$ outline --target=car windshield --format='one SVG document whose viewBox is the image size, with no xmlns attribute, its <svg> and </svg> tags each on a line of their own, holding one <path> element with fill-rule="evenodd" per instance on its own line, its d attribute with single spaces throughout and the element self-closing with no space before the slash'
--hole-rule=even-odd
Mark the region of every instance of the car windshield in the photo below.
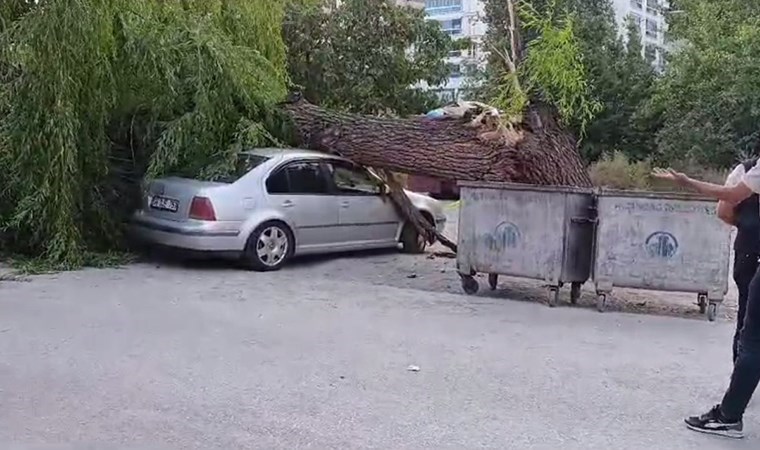
<svg viewBox="0 0 760 450">
<path fill-rule="evenodd" d="M 215 177 L 215 181 L 223 183 L 234 183 L 255 168 L 270 159 L 269 157 L 257 154 L 243 153 L 239 153 L 235 166 L 232 171 L 226 174 Z"/>
</svg>

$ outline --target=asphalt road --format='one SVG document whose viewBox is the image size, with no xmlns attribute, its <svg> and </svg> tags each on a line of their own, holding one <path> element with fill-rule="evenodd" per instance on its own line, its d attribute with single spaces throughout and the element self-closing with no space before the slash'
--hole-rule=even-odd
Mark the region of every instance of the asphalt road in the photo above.
<svg viewBox="0 0 760 450">
<path fill-rule="evenodd" d="M 454 294 L 458 285 L 449 260 L 378 254 L 304 261 L 276 274 L 253 274 L 222 265 L 195 264 L 190 266 L 140 264 L 121 269 L 93 270 L 39 277 L 27 282 L 0 282 L 0 448 L 125 449 L 254 449 L 341 448 L 415 449 L 470 448 L 519 449 L 760 449 L 760 406 L 751 405 L 745 423 L 750 435 L 743 441 L 729 441 L 693 433 L 682 427 L 682 416 L 706 409 L 720 399 L 729 377 L 731 323 L 614 312 L 599 314 L 589 308 L 549 308 L 537 303 L 508 300 L 503 293 L 470 297 Z"/>
</svg>

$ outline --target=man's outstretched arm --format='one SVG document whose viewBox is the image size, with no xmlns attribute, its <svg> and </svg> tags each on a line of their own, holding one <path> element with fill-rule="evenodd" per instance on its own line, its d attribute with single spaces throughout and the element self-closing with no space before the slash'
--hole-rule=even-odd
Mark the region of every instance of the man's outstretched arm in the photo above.
<svg viewBox="0 0 760 450">
<path fill-rule="evenodd" d="M 710 183 L 697 180 L 691 178 L 682 173 L 671 170 L 655 169 L 653 175 L 657 178 L 671 181 L 679 185 L 693 190 L 703 195 L 719 200 L 734 204 L 738 204 L 753 194 L 753 190 L 746 184 L 744 180 L 733 186 L 727 186 Z"/>
</svg>

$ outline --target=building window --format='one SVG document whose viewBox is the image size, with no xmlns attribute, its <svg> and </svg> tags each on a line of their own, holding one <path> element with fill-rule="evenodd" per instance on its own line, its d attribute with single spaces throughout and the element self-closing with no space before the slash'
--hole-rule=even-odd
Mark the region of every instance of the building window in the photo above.
<svg viewBox="0 0 760 450">
<path fill-rule="evenodd" d="M 459 50 L 448 51 L 448 57 L 452 57 L 452 58 L 456 57 L 460 57 L 462 56 L 462 52 L 463 51 Z"/>
<path fill-rule="evenodd" d="M 646 36 L 652 38 L 657 38 L 659 29 L 658 30 L 658 25 L 656 21 L 651 19 L 647 19 L 646 22 Z"/>
<path fill-rule="evenodd" d="M 660 11 L 660 7 L 659 0 L 647 0 L 647 13 L 651 14 L 652 15 L 658 15 Z"/>
<path fill-rule="evenodd" d="M 448 14 L 462 11 L 462 0 L 425 0 L 425 10 L 427 15 L 431 16 Z"/>
<path fill-rule="evenodd" d="M 452 20 L 448 20 L 440 22 L 442 29 L 444 32 L 450 35 L 458 35 L 462 33 L 462 19 L 454 19 Z"/>
<path fill-rule="evenodd" d="M 629 17 L 633 22 L 634 23 L 640 28 L 643 21 L 643 19 L 641 15 L 640 14 L 632 13 L 631 13 Z"/>
<path fill-rule="evenodd" d="M 657 47 L 651 44 L 647 44 L 645 47 L 644 53 L 645 59 L 648 63 L 653 64 L 657 59 Z"/>
<path fill-rule="evenodd" d="M 630 6 L 635 9 L 641 10 L 643 7 L 643 0 L 630 0 Z"/>
<path fill-rule="evenodd" d="M 457 64 L 451 64 L 449 68 L 450 70 L 449 75 L 451 78 L 455 78 L 463 76 L 462 75 L 462 70 L 461 65 Z"/>
</svg>

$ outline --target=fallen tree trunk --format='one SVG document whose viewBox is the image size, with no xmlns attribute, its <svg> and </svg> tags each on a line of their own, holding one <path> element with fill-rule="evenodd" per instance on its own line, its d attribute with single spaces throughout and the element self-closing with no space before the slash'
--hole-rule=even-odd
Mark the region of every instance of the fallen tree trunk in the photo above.
<svg viewBox="0 0 760 450">
<path fill-rule="evenodd" d="M 457 251 L 456 244 L 435 230 L 414 207 L 392 172 L 425 175 L 460 181 L 514 182 L 538 185 L 552 185 L 591 186 L 590 179 L 578 152 L 575 139 L 555 122 L 552 111 L 544 107 L 530 107 L 521 130 L 494 130 L 484 131 L 461 120 L 433 120 L 425 118 L 393 119 L 334 112 L 315 106 L 297 96 L 282 106 L 292 119 L 301 145 L 315 150 L 342 156 L 362 165 L 377 169 L 390 188 L 389 195 L 401 214 L 432 242 L 435 238 L 450 250 Z"/>
<path fill-rule="evenodd" d="M 433 120 L 419 117 L 404 119 L 384 118 L 334 112 L 315 106 L 298 97 L 282 106 L 294 122 L 301 145 L 315 150 L 338 154 L 366 166 L 411 174 L 419 174 L 460 181 L 505 181 L 541 185 L 591 186 L 591 181 L 578 152 L 575 139 L 556 123 L 551 112 L 545 108 L 531 107 L 521 130 L 505 137 L 495 136 L 493 131 L 484 132 L 481 128 L 469 126 L 461 120 Z"/>
</svg>

